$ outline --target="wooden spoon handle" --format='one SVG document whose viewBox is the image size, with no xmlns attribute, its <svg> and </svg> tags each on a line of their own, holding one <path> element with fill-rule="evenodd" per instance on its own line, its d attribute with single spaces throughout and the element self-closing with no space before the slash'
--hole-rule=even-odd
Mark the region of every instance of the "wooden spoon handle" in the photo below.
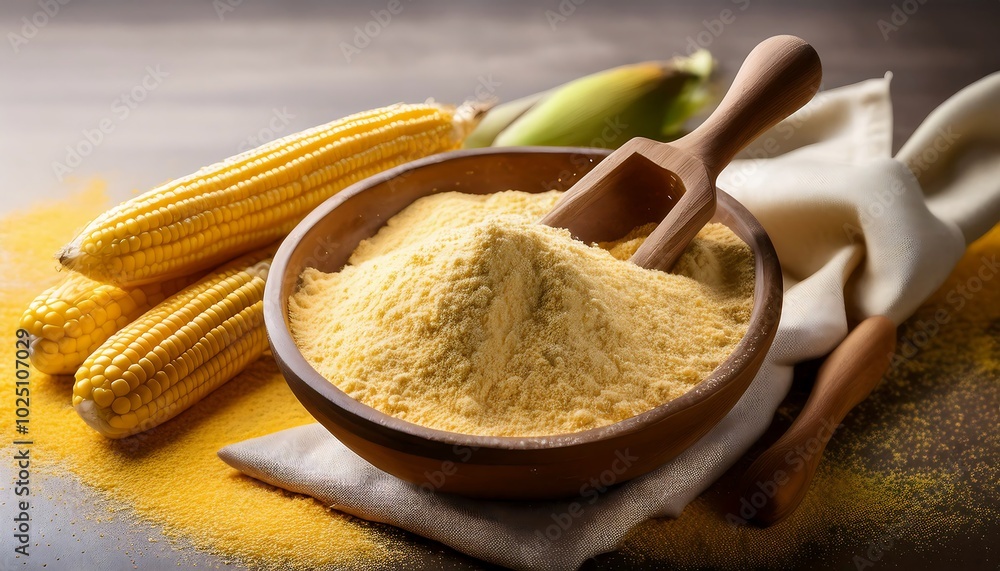
<svg viewBox="0 0 1000 571">
<path fill-rule="evenodd" d="M 744 475 L 739 485 L 739 504 L 736 508 L 740 518 L 764 526 L 778 522 L 795 510 L 805 495 L 827 443 L 847 413 L 866 398 L 884 375 L 895 349 L 896 329 L 892 321 L 882 316 L 874 316 L 860 323 L 829 356 L 820 369 L 813 390 L 802 411 L 785 434 L 759 456 Z"/>
<path fill-rule="evenodd" d="M 798 37 L 784 35 L 768 38 L 753 49 L 744 62 L 722 102 L 707 120 L 691 133 L 672 144 L 699 158 L 706 166 L 713 180 L 738 152 L 768 129 L 807 103 L 819 89 L 822 77 L 821 61 L 813 47 Z"/>
</svg>

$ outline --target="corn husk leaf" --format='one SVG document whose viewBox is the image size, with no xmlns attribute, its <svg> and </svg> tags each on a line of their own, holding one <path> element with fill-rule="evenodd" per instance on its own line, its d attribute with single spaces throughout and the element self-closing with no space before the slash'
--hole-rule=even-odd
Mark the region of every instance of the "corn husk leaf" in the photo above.
<svg viewBox="0 0 1000 571">
<path fill-rule="evenodd" d="M 547 95 L 550 91 L 536 93 L 516 100 L 497 105 L 490 109 L 480 121 L 477 126 L 464 141 L 464 147 L 469 148 L 489 147 L 501 132 Z"/>
<path fill-rule="evenodd" d="M 676 58 L 663 62 L 643 62 L 602 71 L 570 82 L 554 89 L 500 105 L 489 111 L 483 121 L 470 137 L 472 143 L 465 146 L 486 146 L 488 141 L 494 146 L 545 145 L 552 146 L 583 146 L 615 148 L 631 138 L 638 136 L 659 140 L 671 140 L 680 135 L 684 122 L 709 100 L 707 81 L 713 67 L 713 60 L 707 51 L 702 50 L 687 58 Z"/>
</svg>

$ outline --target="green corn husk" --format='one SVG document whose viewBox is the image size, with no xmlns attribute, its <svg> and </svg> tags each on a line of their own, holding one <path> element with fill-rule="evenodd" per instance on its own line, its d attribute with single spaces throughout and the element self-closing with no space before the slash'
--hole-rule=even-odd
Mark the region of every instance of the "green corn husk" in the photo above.
<svg viewBox="0 0 1000 571">
<path fill-rule="evenodd" d="M 512 101 L 492 107 L 480 121 L 476 127 L 468 136 L 463 143 L 466 148 L 477 148 L 490 146 L 499 134 L 511 124 L 536 104 L 552 90 L 537 93 Z"/>
<path fill-rule="evenodd" d="M 638 136 L 664 141 L 672 140 L 681 135 L 684 122 L 708 101 L 708 79 L 713 67 L 713 61 L 708 51 L 702 50 L 687 58 L 677 58 L 664 62 L 646 62 L 618 67 L 583 77 L 553 89 L 499 105 L 490 110 L 466 141 L 465 147 L 538 145 L 553 146 L 589 146 L 616 148 L 631 138 Z"/>
</svg>

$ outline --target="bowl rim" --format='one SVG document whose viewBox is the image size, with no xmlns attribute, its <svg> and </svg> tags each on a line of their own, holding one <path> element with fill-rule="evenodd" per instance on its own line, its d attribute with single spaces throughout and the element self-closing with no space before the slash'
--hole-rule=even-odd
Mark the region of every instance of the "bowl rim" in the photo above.
<svg viewBox="0 0 1000 571">
<path fill-rule="evenodd" d="M 427 427 L 386 414 L 348 395 L 312 367 L 298 349 L 287 323 L 286 301 L 280 297 L 291 256 L 316 224 L 339 206 L 356 195 L 411 171 L 448 161 L 505 154 L 536 154 L 540 153 L 584 155 L 596 161 L 610 153 L 608 149 L 583 147 L 532 147 L 526 146 L 464 149 L 437 154 L 403 164 L 353 184 L 323 202 L 307 215 L 283 240 L 272 261 L 264 291 L 265 327 L 273 355 L 279 364 L 286 382 L 292 386 L 289 372 L 316 394 L 325 399 L 360 425 L 374 425 L 405 435 L 409 441 L 424 441 L 427 445 L 502 450 L 546 450 L 572 447 L 629 435 L 707 399 L 721 390 L 743 370 L 762 360 L 768 350 L 779 319 L 782 299 L 782 274 L 772 242 L 757 219 L 739 201 L 722 191 L 718 191 L 719 212 L 725 210 L 752 235 L 757 237 L 758 251 L 749 244 L 755 253 L 754 299 L 747 331 L 730 355 L 705 378 L 682 395 L 639 414 L 611 424 L 578 432 L 538 436 L 497 436 L 466 434 Z M 779 287 L 765 287 L 774 281 Z"/>
</svg>

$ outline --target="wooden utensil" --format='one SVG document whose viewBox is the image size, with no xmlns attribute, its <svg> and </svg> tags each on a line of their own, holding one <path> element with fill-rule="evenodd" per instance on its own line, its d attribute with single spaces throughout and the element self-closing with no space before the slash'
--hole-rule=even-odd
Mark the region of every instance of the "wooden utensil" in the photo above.
<svg viewBox="0 0 1000 571">
<path fill-rule="evenodd" d="M 568 187 L 608 155 L 601 149 L 535 147 L 464 150 L 438 155 L 403 165 L 346 188 L 313 211 L 285 238 L 271 265 L 264 294 L 265 323 L 274 356 L 291 389 L 308 411 L 344 444 L 378 468 L 428 490 L 499 499 L 543 499 L 575 496 L 599 482 L 620 483 L 655 469 L 682 452 L 716 426 L 741 397 L 760 368 L 777 328 L 782 298 L 782 278 L 777 258 L 766 232 L 747 210 L 724 192 L 719 192 L 715 222 L 725 224 L 752 249 L 754 256 L 754 300 L 746 335 L 726 360 L 687 393 L 636 416 L 611 425 L 575 433 L 534 437 L 496 437 L 460 434 L 427 428 L 385 414 L 350 397 L 312 368 L 299 351 L 288 327 L 288 298 L 297 288 L 302 270 L 310 266 L 329 273 L 342 269 L 359 242 L 374 235 L 387 220 L 421 197 L 447 191 L 482 194 L 518 189 L 539 192 L 551 189 L 551 180 Z M 663 220 L 667 209 L 646 211 L 649 220 Z"/>
<path fill-rule="evenodd" d="M 576 183 L 541 222 L 547 225 L 566 228 L 577 238 L 587 242 L 618 238 L 627 233 L 641 203 L 646 200 L 665 200 L 673 203 L 670 211 L 630 260 L 646 268 L 669 271 L 692 239 L 712 217 L 716 207 L 716 179 L 721 170 L 750 142 L 809 101 L 818 90 L 822 76 L 821 62 L 814 49 L 798 37 L 784 35 L 770 38 L 762 42 L 748 55 L 727 94 L 713 114 L 693 132 L 672 143 L 666 144 L 643 138 L 632 138 Z"/>
<path fill-rule="evenodd" d="M 747 519 L 759 525 L 768 526 L 782 520 L 795 510 L 805 495 L 828 442 L 845 416 L 868 396 L 881 379 L 889 366 L 896 345 L 896 327 L 892 321 L 882 316 L 874 316 L 860 323 L 829 356 L 819 370 L 814 388 L 801 412 L 783 436 L 757 458 L 740 481 L 740 510 L 748 510 Z"/>
</svg>

